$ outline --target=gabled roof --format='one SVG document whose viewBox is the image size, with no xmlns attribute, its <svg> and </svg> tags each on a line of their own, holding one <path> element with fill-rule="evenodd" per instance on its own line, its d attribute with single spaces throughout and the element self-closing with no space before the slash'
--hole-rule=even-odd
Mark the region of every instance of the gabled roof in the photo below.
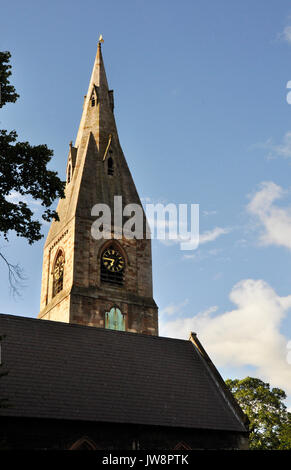
<svg viewBox="0 0 291 470">
<path fill-rule="evenodd" d="M 0 397 L 9 399 L 10 407 L 0 409 L 0 415 L 5 416 L 48 418 L 72 420 L 125 423 L 246 432 L 244 416 L 216 376 L 220 377 L 213 365 L 212 371 L 195 344 L 189 341 L 117 331 L 71 324 L 0 314 L 0 335 L 6 335 L 2 342 L 2 361 L 9 374 L 0 379 Z"/>
</svg>

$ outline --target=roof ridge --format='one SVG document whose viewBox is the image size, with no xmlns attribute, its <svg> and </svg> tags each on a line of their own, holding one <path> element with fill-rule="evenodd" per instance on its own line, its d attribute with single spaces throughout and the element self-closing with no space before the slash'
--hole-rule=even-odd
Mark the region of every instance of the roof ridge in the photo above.
<svg viewBox="0 0 291 470">
<path fill-rule="evenodd" d="M 82 325 L 77 323 L 70 323 L 58 321 L 50 320 L 45 320 L 33 317 L 28 317 L 19 315 L 2 313 L 0 311 L 0 315 L 14 319 L 24 320 L 28 321 L 37 322 L 45 322 L 48 324 L 61 325 L 64 327 L 68 327 L 81 328 L 88 329 L 96 331 L 104 331 L 109 334 L 121 334 L 139 336 L 159 340 L 175 341 L 179 341 L 188 343 L 189 341 L 188 339 L 184 339 L 168 337 L 155 335 L 150 335 L 142 333 L 137 333 L 129 331 L 125 331 L 113 330 L 105 328 L 86 325 Z"/>
</svg>

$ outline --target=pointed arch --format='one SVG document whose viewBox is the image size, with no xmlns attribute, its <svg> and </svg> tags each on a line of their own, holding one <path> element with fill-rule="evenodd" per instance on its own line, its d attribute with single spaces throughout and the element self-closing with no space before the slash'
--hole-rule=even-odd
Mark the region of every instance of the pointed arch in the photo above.
<svg viewBox="0 0 291 470">
<path fill-rule="evenodd" d="M 124 282 L 124 278 L 126 267 L 128 260 L 125 250 L 121 246 L 116 240 L 108 240 L 99 250 L 98 257 L 100 261 L 100 281 L 120 286 L 123 286 Z"/>
<path fill-rule="evenodd" d="M 96 450 L 97 448 L 97 447 L 94 441 L 90 439 L 86 436 L 83 437 L 79 439 L 70 446 L 69 450 Z"/>
<path fill-rule="evenodd" d="M 126 251 L 121 244 L 117 239 L 112 238 L 105 241 L 101 246 L 98 251 L 98 259 L 100 259 L 101 255 L 105 249 L 109 247 L 111 245 L 113 245 L 123 256 L 124 257 L 126 266 L 130 265 L 130 261 L 129 259 Z"/>
<path fill-rule="evenodd" d="M 110 312 L 105 312 L 105 328 L 108 329 L 116 330 L 121 331 L 125 331 L 126 329 L 125 320 L 125 316 L 121 311 L 119 307 L 115 306 L 114 306 L 108 311 Z"/>
<path fill-rule="evenodd" d="M 97 105 L 98 101 L 97 87 L 94 84 L 93 87 L 90 98 L 90 100 L 91 107 L 95 107 L 93 106 Z"/>
<path fill-rule="evenodd" d="M 65 261 L 65 251 L 63 247 L 64 246 L 59 246 L 54 256 L 53 260 L 51 273 L 53 274 L 53 270 L 56 260 L 58 257 L 60 253 L 61 252 L 64 258 Z"/>
<path fill-rule="evenodd" d="M 107 161 L 107 174 L 111 176 L 115 175 L 114 174 L 114 162 L 112 156 L 109 156 L 108 160 Z"/>
<path fill-rule="evenodd" d="M 172 449 L 175 450 L 191 450 L 191 446 L 190 448 L 189 445 L 184 442 L 180 442 Z"/>
<path fill-rule="evenodd" d="M 55 297 L 59 292 L 63 290 L 64 275 L 64 271 L 65 257 L 64 250 L 61 248 L 59 248 L 56 253 L 54 260 L 52 269 L 53 281 L 53 288 L 52 297 Z"/>
</svg>

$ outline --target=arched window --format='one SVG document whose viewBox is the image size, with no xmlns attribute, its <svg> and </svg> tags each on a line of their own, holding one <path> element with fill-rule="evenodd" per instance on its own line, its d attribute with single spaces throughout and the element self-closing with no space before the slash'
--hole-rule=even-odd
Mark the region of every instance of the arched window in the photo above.
<svg viewBox="0 0 291 470">
<path fill-rule="evenodd" d="M 69 449 L 70 450 L 96 450 L 96 443 L 87 437 L 82 437 L 82 438 L 76 441 Z"/>
<path fill-rule="evenodd" d="M 114 330 L 125 331 L 125 318 L 123 314 L 121 312 L 119 308 L 113 307 L 110 311 L 105 313 L 105 328 Z"/>
<path fill-rule="evenodd" d="M 91 107 L 94 107 L 96 103 L 96 95 L 94 90 L 93 88 L 90 100 L 91 102 Z"/>
<path fill-rule="evenodd" d="M 53 297 L 59 293 L 63 288 L 64 270 L 64 264 L 65 260 L 64 255 L 62 250 L 59 250 L 59 251 L 56 257 L 53 269 Z"/>
<path fill-rule="evenodd" d="M 114 163 L 112 158 L 111 155 L 108 159 L 108 175 L 113 175 L 114 173 Z"/>
<path fill-rule="evenodd" d="M 179 442 L 174 448 L 173 450 L 191 450 L 191 447 L 187 446 L 189 445 L 183 442 Z"/>
<path fill-rule="evenodd" d="M 106 282 L 121 286 L 123 285 L 124 277 L 125 265 L 125 261 L 123 256 L 113 243 L 110 247 L 105 248 L 101 255 L 101 282 Z"/>
</svg>

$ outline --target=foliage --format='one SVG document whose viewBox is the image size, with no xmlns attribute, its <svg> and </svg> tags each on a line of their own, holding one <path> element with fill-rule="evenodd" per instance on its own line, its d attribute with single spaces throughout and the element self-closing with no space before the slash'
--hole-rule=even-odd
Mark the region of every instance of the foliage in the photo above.
<svg viewBox="0 0 291 470">
<path fill-rule="evenodd" d="M 10 52 L 6 51 L 7 52 L 0 52 L 0 83 L 1 87 L 0 92 L 0 108 L 4 106 L 8 102 L 15 102 L 19 96 L 16 92 L 14 86 L 10 85 L 9 78 L 11 74 L 11 66 L 9 63 L 11 56 Z"/>
<path fill-rule="evenodd" d="M 33 220 L 33 213 L 25 199 L 15 202 L 6 198 L 15 192 L 22 196 L 28 195 L 35 199 L 41 200 L 41 205 L 47 208 L 41 217 L 47 221 L 57 217 L 56 212 L 49 209 L 55 198 L 63 195 L 62 190 L 63 186 L 56 173 L 52 171 L 47 170 L 47 165 L 51 159 L 53 152 L 44 145 L 32 146 L 27 142 L 16 142 L 17 136 L 15 130 L 9 133 L 5 130 L 0 130 L 0 230 L 6 239 L 9 230 L 15 230 L 18 236 L 26 237 L 30 243 L 39 240 L 42 236 L 40 232 L 41 224 L 38 220 Z"/>
<path fill-rule="evenodd" d="M 42 219 L 48 221 L 59 218 L 56 211 L 49 209 L 55 199 L 64 197 L 64 183 L 58 177 L 56 172 L 46 169 L 54 152 L 45 145 L 32 146 L 27 142 L 17 142 L 17 131 L 0 130 L 0 233 L 8 241 L 8 232 L 12 230 L 19 236 L 26 238 L 30 244 L 42 238 L 41 229 L 41 221 L 33 219 L 34 213 L 29 205 L 31 200 L 37 200 L 44 209 L 42 213 Z M 11 66 L 9 62 L 11 56 L 9 52 L 0 52 L 0 79 L 1 93 L 0 108 L 9 102 L 14 103 L 19 96 L 9 81 L 11 73 Z M 9 272 L 9 280 L 12 287 L 16 290 L 16 282 L 21 276 L 21 268 L 8 262 L 4 255 L 0 253 L 1 258 L 6 262 Z"/>
<path fill-rule="evenodd" d="M 286 394 L 282 389 L 276 388 L 271 389 L 269 384 L 257 378 L 247 377 L 244 379 L 226 380 L 226 383 L 243 410 L 249 418 L 250 424 L 250 449 L 291 449 L 291 415 L 287 411 L 285 404 L 283 402 L 286 398 Z"/>
</svg>

